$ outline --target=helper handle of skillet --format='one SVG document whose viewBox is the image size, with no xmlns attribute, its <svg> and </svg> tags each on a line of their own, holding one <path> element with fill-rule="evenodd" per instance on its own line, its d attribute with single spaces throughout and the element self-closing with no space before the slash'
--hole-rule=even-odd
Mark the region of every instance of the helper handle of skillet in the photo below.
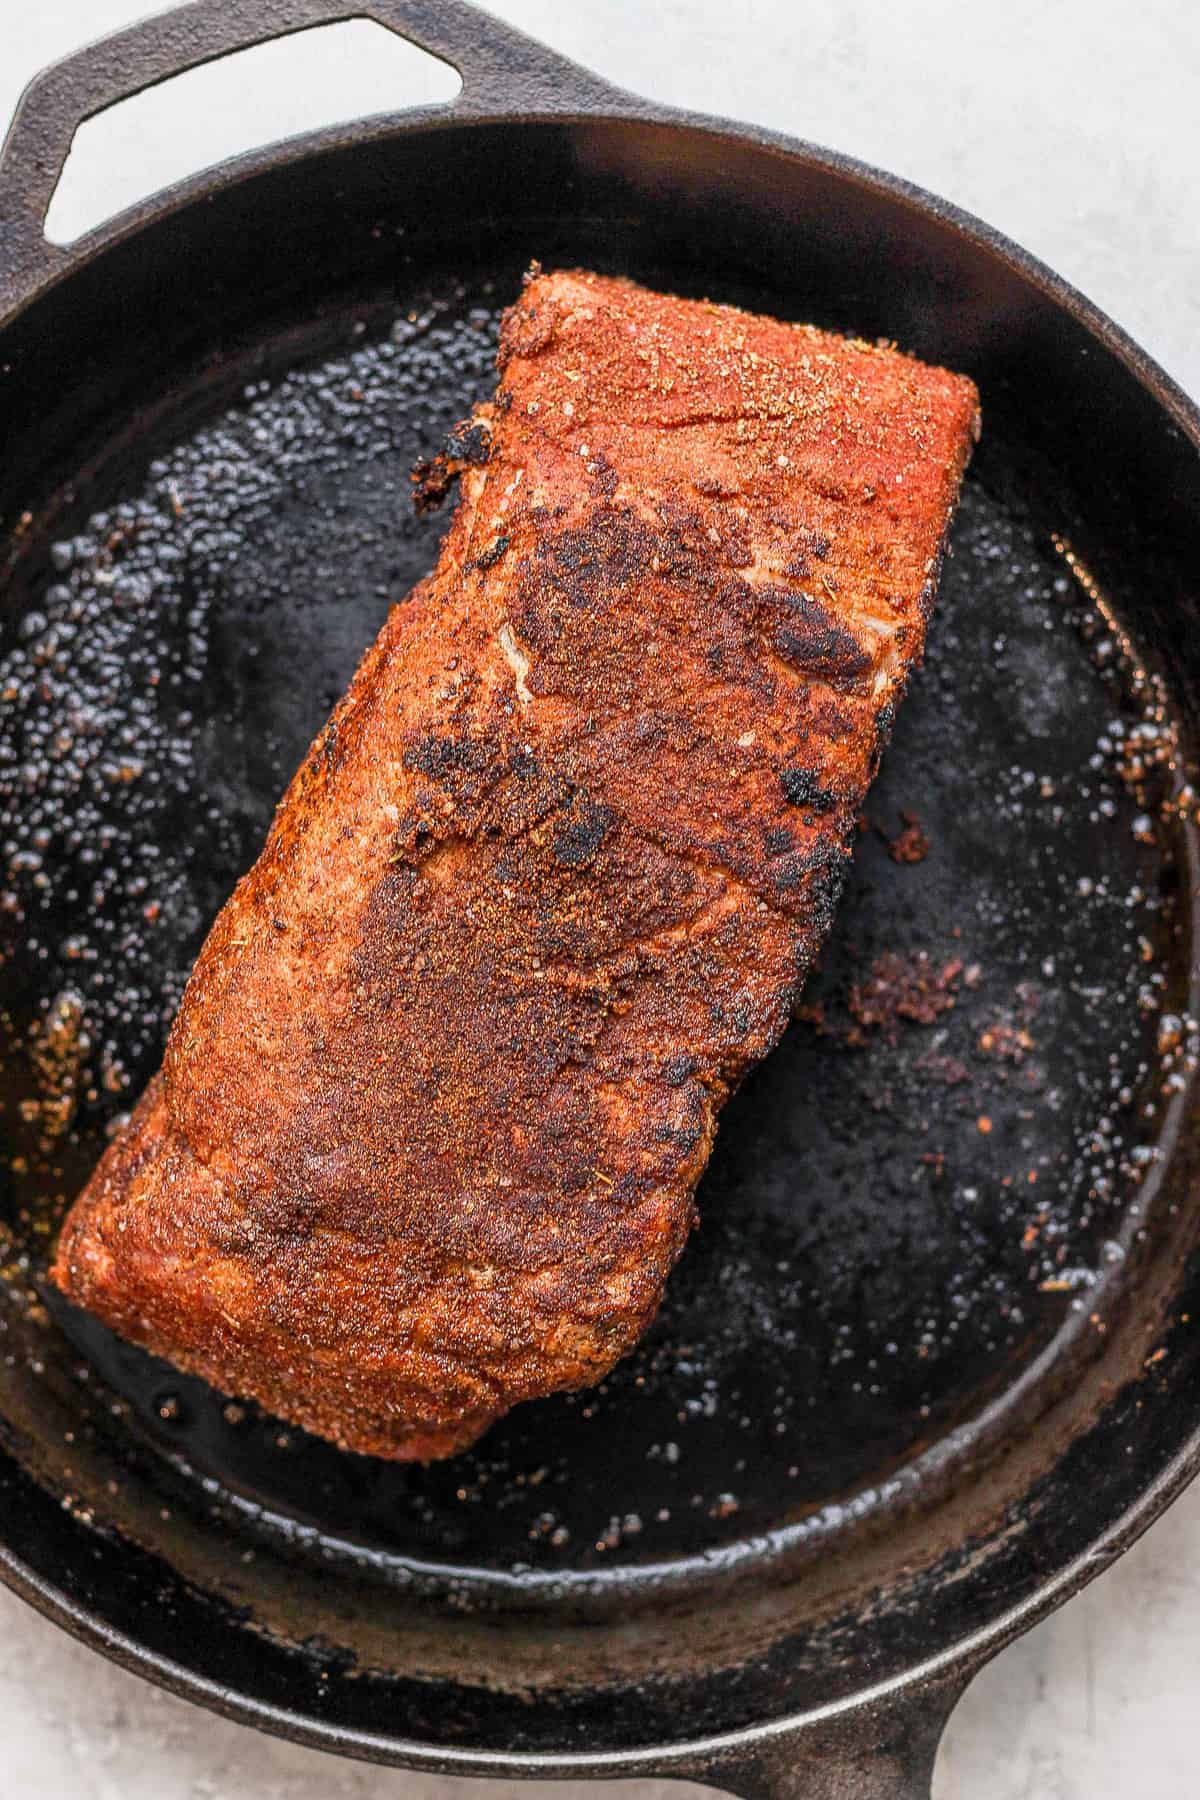
<svg viewBox="0 0 1200 1800">
<path fill-rule="evenodd" d="M 745 1800 L 931 1800 L 933 1771 L 940 1741 L 952 1710 L 980 1664 L 974 1658 L 967 1665 L 914 1676 L 900 1687 L 876 1693 L 845 1709 L 752 1730 L 723 1745 L 718 1741 L 680 1762 L 662 1763 L 659 1774 L 703 1782 Z"/>
<path fill-rule="evenodd" d="M 451 65 L 462 77 L 463 89 L 452 103 L 426 110 L 456 121 L 623 111 L 631 104 L 629 96 L 465 0 L 237 0 L 195 0 L 104 38 L 40 72 L 22 94 L 0 154 L 0 322 L 47 282 L 166 208 L 162 195 L 136 205 L 66 247 L 47 242 L 43 224 L 76 130 L 85 121 L 122 100 L 210 61 L 320 25 L 369 18 Z M 297 154 L 346 134 L 337 127 L 297 140 L 288 151 Z"/>
</svg>

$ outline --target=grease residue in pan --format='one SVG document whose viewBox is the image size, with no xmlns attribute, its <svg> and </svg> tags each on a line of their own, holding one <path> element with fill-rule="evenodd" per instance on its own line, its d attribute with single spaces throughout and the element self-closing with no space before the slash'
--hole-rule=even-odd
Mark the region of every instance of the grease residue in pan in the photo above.
<svg viewBox="0 0 1200 1800">
<path fill-rule="evenodd" d="M 645 1344 L 596 1390 L 519 1409 L 468 1455 L 424 1471 L 345 1456 L 156 1363 L 63 1307 L 55 1318 L 103 1378 L 89 1430 L 135 1433 L 171 1463 L 178 1489 L 418 1564 L 485 1570 L 582 1571 L 695 1555 L 804 1520 L 836 1522 L 858 1493 L 860 1510 L 952 1428 L 966 1431 L 1062 1333 L 1105 1329 L 1100 1290 L 1119 1282 L 1140 1230 L 1138 1208 L 1162 1098 L 1196 1052 L 1195 1026 L 1181 1013 L 1185 959 L 1173 903 L 1180 864 L 1179 748 L 1166 699 L 1067 550 L 984 478 L 968 481 L 930 645 L 864 818 L 850 890 L 798 1023 L 729 1107 L 700 1196 L 701 1222 Z M 407 470 L 490 385 L 500 284 L 429 293 L 400 316 L 370 308 L 256 356 L 159 427 L 155 461 L 117 456 L 11 583 L 0 674 L 0 1004 L 4 1012 L 0 1179 L 12 1293 L 37 1295 L 53 1228 L 112 1127 L 156 1066 L 171 1013 L 211 917 L 257 850 L 280 792 L 388 609 L 428 567 L 444 524 L 411 515 Z M 78 1358 L 50 1324 L 47 1354 Z"/>
</svg>

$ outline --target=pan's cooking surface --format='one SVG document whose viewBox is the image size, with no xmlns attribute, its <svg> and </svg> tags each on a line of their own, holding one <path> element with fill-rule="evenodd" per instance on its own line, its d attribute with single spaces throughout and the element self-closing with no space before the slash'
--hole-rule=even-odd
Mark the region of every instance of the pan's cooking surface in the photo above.
<svg viewBox="0 0 1200 1800">
<path fill-rule="evenodd" d="M 181 1505 L 266 1508 L 268 1530 L 297 1524 L 411 1562 L 486 1571 L 608 1569 L 705 1552 L 790 1523 L 823 1534 L 878 1502 L 884 1478 L 918 1479 L 921 1453 L 1002 1396 L 1052 1339 L 1100 1344 L 1106 1300 L 1137 1240 L 1139 1183 L 1152 1164 L 1158 1101 L 1194 1047 L 1183 1004 L 1173 829 L 1163 810 L 1173 740 L 1152 681 L 1135 677 L 1117 632 L 1047 529 L 1004 498 L 1003 467 L 985 457 L 964 498 L 929 650 L 863 819 L 852 884 L 802 1018 L 729 1107 L 700 1196 L 701 1222 L 650 1337 L 598 1390 L 519 1409 L 470 1454 L 425 1471 L 344 1456 L 157 1364 L 56 1303 L 44 1354 L 80 1382 L 82 1432 L 138 1435 L 168 1460 Z M 10 596 L 0 680 L 4 1204 L 14 1293 L 39 1282 L 53 1224 L 156 1063 L 186 972 L 216 909 L 257 851 L 278 795 L 388 609 L 430 565 L 445 520 L 416 521 L 408 503 L 408 469 L 491 384 L 496 316 L 517 285 L 517 267 L 494 281 L 365 306 L 249 353 L 159 426 L 157 452 L 115 452 L 83 499 L 25 554 Z"/>
</svg>

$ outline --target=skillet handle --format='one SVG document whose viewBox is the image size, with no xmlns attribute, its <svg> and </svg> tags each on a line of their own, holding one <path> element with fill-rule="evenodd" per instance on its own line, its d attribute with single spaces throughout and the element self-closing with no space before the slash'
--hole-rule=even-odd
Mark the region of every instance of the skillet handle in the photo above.
<svg viewBox="0 0 1200 1800">
<path fill-rule="evenodd" d="M 941 1673 L 899 1693 L 888 1694 L 831 1717 L 747 1734 L 747 1742 L 660 1767 L 661 1775 L 699 1780 L 745 1800 L 931 1800 L 933 1770 L 940 1741 L 952 1710 L 980 1664 L 973 1660 L 969 1668 L 956 1667 L 949 1675 Z"/>
<path fill-rule="evenodd" d="M 24 296 L 120 229 L 120 219 L 106 223 L 73 246 L 59 247 L 45 240 L 43 222 L 79 125 L 119 101 L 221 57 L 319 25 L 369 17 L 454 67 L 464 81 L 460 96 L 437 111 L 463 118 L 619 110 L 629 98 L 582 68 L 464 0 L 193 0 L 92 44 L 44 70 L 24 89 L 0 154 L 0 317 L 15 307 Z"/>
</svg>

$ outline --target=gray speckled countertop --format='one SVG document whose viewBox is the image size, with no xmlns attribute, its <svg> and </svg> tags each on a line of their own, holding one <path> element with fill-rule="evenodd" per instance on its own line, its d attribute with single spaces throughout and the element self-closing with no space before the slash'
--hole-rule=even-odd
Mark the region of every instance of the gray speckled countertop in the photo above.
<svg viewBox="0 0 1200 1800">
<path fill-rule="evenodd" d="M 655 0 L 496 0 L 495 11 L 628 88 L 706 111 L 745 117 L 849 151 L 942 193 L 1010 234 L 1094 298 L 1196 395 L 1200 383 L 1200 11 L 1188 0 L 1143 0 L 1135 15 L 1112 0 L 905 0 Z M 984 1671 L 958 1709 L 943 1745 L 934 1800 L 1172 1800 L 1196 1791 L 1190 1737 L 1200 1656 L 1200 1487 L 1196 1488 L 1120 1564 Z M 40 1794 L 102 1800 L 502 1800 L 509 1784 L 445 1781 L 359 1767 L 259 1736 L 167 1696 L 91 1654 L 0 1590 L 0 1798 Z M 170 99 L 171 142 L 156 150 L 152 117 L 85 147 L 58 215 L 65 232 L 91 207 L 99 217 L 119 194 L 122 155 L 131 159 L 145 188 L 244 146 L 248 117 L 267 135 L 313 125 L 330 92 L 330 62 L 300 52 L 245 104 L 222 70 L 202 90 Z M 137 0 L 0 0 L 0 122 L 6 118 L 24 81 L 48 60 L 149 10 Z M 348 113 L 437 93 L 412 56 L 392 66 L 351 58 L 334 73 Z M 606 1791 L 628 1797 L 687 1793 L 681 1784 L 620 1784 Z M 565 1800 L 566 1784 L 548 1784 L 544 1800 Z"/>
</svg>

